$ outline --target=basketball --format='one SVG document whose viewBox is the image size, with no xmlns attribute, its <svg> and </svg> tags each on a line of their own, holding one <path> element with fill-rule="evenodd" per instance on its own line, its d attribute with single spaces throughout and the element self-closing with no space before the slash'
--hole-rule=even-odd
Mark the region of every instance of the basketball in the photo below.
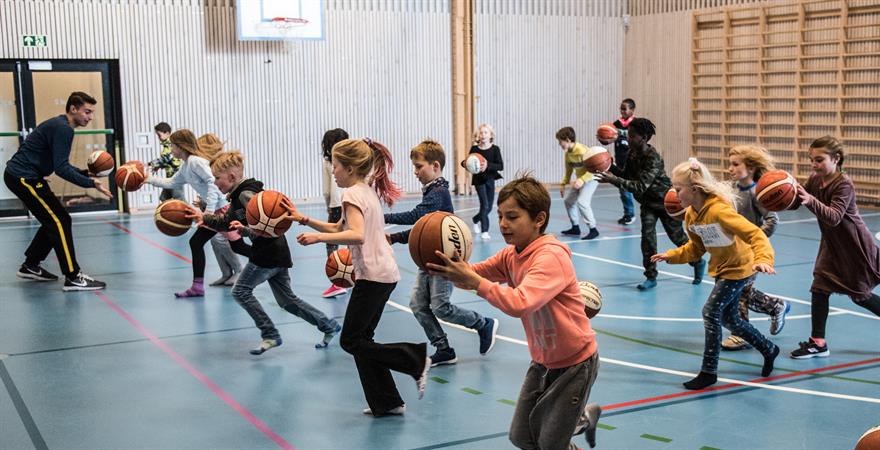
<svg viewBox="0 0 880 450">
<path fill-rule="evenodd" d="M 111 155 L 105 151 L 100 150 L 92 152 L 87 161 L 87 166 L 90 173 L 101 177 L 109 175 L 112 171 L 115 165 L 115 163 Z"/>
<path fill-rule="evenodd" d="M 756 197 L 759 203 L 766 209 L 770 211 L 782 211 L 788 209 L 797 207 L 797 183 L 793 177 L 785 171 L 781 170 L 773 170 L 766 173 L 760 178 L 755 189 Z"/>
<path fill-rule="evenodd" d="M 168 236 L 179 236 L 185 234 L 191 227 L 193 220 L 184 216 L 190 211 L 190 207 L 186 202 L 175 199 L 171 199 L 163 202 L 158 206 L 154 214 L 154 221 L 159 231 Z"/>
<path fill-rule="evenodd" d="M 329 254 L 325 266 L 325 272 L 328 278 L 334 285 L 345 288 L 353 286 L 356 279 L 354 272 L 351 255 L 349 249 L 345 248 L 341 248 Z"/>
<path fill-rule="evenodd" d="M 143 163 L 139 161 L 131 161 L 124 164 L 117 169 L 115 179 L 117 186 L 124 190 L 129 192 L 138 190 L 143 184 L 146 178 L 146 174 Z"/>
<path fill-rule="evenodd" d="M 409 249 L 413 260 L 420 269 L 427 269 L 426 262 L 443 265 L 442 261 L 434 252 L 438 250 L 451 258 L 457 250 L 462 261 L 467 261 L 471 255 L 472 247 L 472 237 L 469 227 L 462 219 L 448 212 L 436 211 L 424 216 L 416 222 L 409 237 Z"/>
<path fill-rule="evenodd" d="M 486 159 L 481 155 L 477 153 L 471 153 L 465 161 L 465 166 L 466 170 L 472 174 L 476 174 L 481 173 L 486 170 L 488 164 Z"/>
<path fill-rule="evenodd" d="M 266 237 L 276 237 L 280 236 L 289 229 L 292 223 L 291 219 L 287 218 L 288 212 L 288 207 L 293 207 L 292 202 L 282 193 L 275 191 L 261 191 L 251 198 L 246 208 L 246 219 L 248 227 L 258 235 Z"/>
<path fill-rule="evenodd" d="M 664 207 L 668 215 L 674 219 L 683 220 L 687 208 L 683 208 L 677 195 L 676 191 L 672 188 L 670 188 L 665 195 L 664 200 Z"/>
<path fill-rule="evenodd" d="M 616 127 L 611 123 L 602 123 L 598 128 L 596 134 L 597 139 L 602 143 L 607 145 L 615 141 L 618 137 L 618 131 Z"/>
<path fill-rule="evenodd" d="M 584 168 L 591 173 L 605 172 L 609 169 L 612 163 L 612 157 L 604 147 L 594 146 L 595 147 L 590 147 L 584 155 L 582 160 Z"/>
<path fill-rule="evenodd" d="M 594 284 L 587 281 L 579 281 L 578 283 L 581 295 L 583 298 L 585 311 L 588 318 L 592 318 L 596 316 L 601 309 L 602 305 L 602 295 L 600 289 Z"/>
<path fill-rule="evenodd" d="M 855 446 L 855 450 L 880 450 L 880 426 L 876 426 L 868 430 L 860 437 Z"/>
</svg>

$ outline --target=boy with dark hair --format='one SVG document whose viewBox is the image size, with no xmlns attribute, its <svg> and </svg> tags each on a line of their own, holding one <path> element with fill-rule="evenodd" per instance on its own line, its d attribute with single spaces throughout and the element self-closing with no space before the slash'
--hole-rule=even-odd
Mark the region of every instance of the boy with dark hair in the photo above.
<svg viewBox="0 0 880 450">
<path fill-rule="evenodd" d="M 170 138 L 172 131 L 171 126 L 165 122 L 160 122 L 154 126 L 154 131 L 159 141 L 161 148 L 159 157 L 149 162 L 149 166 L 154 174 L 164 168 L 166 178 L 170 178 L 179 170 L 181 163 L 180 159 L 174 157 L 171 152 L 171 145 Z M 170 199 L 184 199 L 184 193 L 182 188 L 172 189 L 162 188 L 159 199 L 160 202 Z"/>
<path fill-rule="evenodd" d="M 560 196 L 564 198 L 565 207 L 571 224 L 571 228 L 562 232 L 563 235 L 569 235 L 580 236 L 579 222 L 582 216 L 589 230 L 587 234 L 583 236 L 583 240 L 591 240 L 598 237 L 597 223 L 591 205 L 592 197 L 598 185 L 592 174 L 583 166 L 583 158 L 587 151 L 587 147 L 583 144 L 576 141 L 575 130 L 571 127 L 562 127 L 555 135 L 560 147 L 565 151 L 564 159 L 565 167 L 565 173 L 560 186 Z M 565 187 L 570 184 L 569 195 L 565 195 Z M 576 178 L 570 182 L 573 172 Z"/>
<path fill-rule="evenodd" d="M 520 391 L 509 433 L 509 439 L 516 447 L 526 449 L 560 449 L 572 447 L 571 436 L 585 432 L 589 447 L 595 447 L 596 427 L 602 409 L 596 404 L 586 404 L 598 372 L 599 360 L 595 335 L 585 311 L 569 248 L 550 234 L 544 234 L 549 219 L 550 199 L 548 191 L 536 179 L 526 176 L 510 182 L 500 191 L 498 199 L 499 227 L 508 246 L 485 261 L 472 265 L 437 252 L 445 265 L 428 264 L 429 273 L 448 279 L 461 289 L 474 290 L 491 304 L 511 316 L 522 320 L 532 361 Z"/>
<path fill-rule="evenodd" d="M 499 324 L 498 319 L 486 318 L 476 312 L 458 307 L 449 301 L 453 285 L 446 279 L 428 274 L 425 270 L 419 269 L 411 298 L 410 306 L 414 315 L 424 330 L 431 343 L 437 350 L 430 358 L 432 367 L 443 364 L 453 364 L 458 360 L 454 350 L 449 344 L 448 339 L 438 320 L 443 320 L 475 330 L 479 337 L 479 351 L 483 356 L 493 348 Z M 435 211 L 453 212 L 448 180 L 442 177 L 442 171 L 445 164 L 445 152 L 440 144 L 431 140 L 424 140 L 410 151 L 410 156 L 416 176 L 423 185 L 423 200 L 415 208 L 407 212 L 385 214 L 384 219 L 386 224 L 414 225 L 422 216 Z M 411 229 L 386 236 L 390 243 L 408 243 Z"/>
<path fill-rule="evenodd" d="M 616 120 L 613 124 L 618 130 L 618 137 L 614 144 L 614 160 L 621 170 L 625 169 L 626 162 L 628 158 L 629 148 L 627 128 L 634 118 L 634 111 L 636 107 L 634 100 L 627 98 L 620 103 L 620 118 Z M 618 220 L 618 224 L 625 225 L 631 224 L 634 220 L 634 199 L 632 193 L 622 188 L 619 188 L 621 202 L 623 207 L 623 216 Z"/>
<path fill-rule="evenodd" d="M 72 92 L 67 100 L 65 114 L 46 120 L 27 136 L 19 149 L 8 161 L 4 173 L 4 182 L 41 224 L 25 253 L 26 260 L 15 274 L 20 278 L 38 281 L 55 281 L 59 277 L 42 268 L 40 264 L 54 248 L 65 278 L 63 291 L 101 290 L 107 285 L 82 273 L 76 259 L 71 228 L 71 218 L 51 189 L 45 178 L 54 172 L 63 179 L 83 188 L 94 188 L 109 199 L 113 195 L 97 178 L 92 178 L 87 169 L 78 169 L 69 164 L 69 157 L 74 136 L 74 128 L 87 126 L 92 119 L 97 101 L 85 92 Z"/>
</svg>

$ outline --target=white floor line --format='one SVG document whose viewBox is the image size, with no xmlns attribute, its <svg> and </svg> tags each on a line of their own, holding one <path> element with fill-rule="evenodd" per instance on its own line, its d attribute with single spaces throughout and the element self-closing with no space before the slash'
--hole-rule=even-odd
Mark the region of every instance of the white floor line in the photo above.
<svg viewBox="0 0 880 450">
<path fill-rule="evenodd" d="M 675 322 L 703 322 L 702 317 L 692 318 L 660 317 L 618 315 L 608 314 L 601 312 L 596 318 L 605 318 L 627 320 L 658 321 Z M 786 321 L 812 318 L 810 314 L 806 314 L 802 315 L 786 315 Z M 769 316 L 764 316 L 760 317 L 750 317 L 748 322 L 768 321 L 770 320 Z M 844 312 L 839 311 L 829 312 L 829 316 L 844 314 Z"/>
<path fill-rule="evenodd" d="M 642 271 L 645 269 L 641 266 L 622 262 L 610 259 L 587 255 L 582 253 L 572 252 L 573 255 L 584 258 L 607 263 L 635 269 Z M 831 306 L 829 310 L 874 320 L 880 320 L 880 317 L 869 314 Z M 764 292 L 770 295 L 785 300 L 796 303 L 810 305 L 811 302 L 768 292 Z M 658 273 L 674 277 L 692 281 L 693 277 L 665 271 L 658 271 Z M 705 284 L 714 285 L 713 281 L 704 279 L 701 283 Z"/>
<path fill-rule="evenodd" d="M 739 380 L 728 378 L 718 378 L 719 382 L 734 384 L 744 386 L 815 396 L 880 404 L 880 399 L 876 398 L 856 396 L 832 393 L 774 385 Z M 635 363 L 604 357 L 600 357 L 601 362 L 660 373 L 692 378 L 698 374 Z M 527 342 L 523 340 L 505 336 L 498 334 L 495 339 L 526 346 L 527 348 Z M 454 328 L 476 334 L 476 331 L 459 325 L 449 323 L 441 320 L 442 324 Z M 402 311 L 412 313 L 411 309 L 392 301 L 388 301 L 387 304 Z"/>
</svg>

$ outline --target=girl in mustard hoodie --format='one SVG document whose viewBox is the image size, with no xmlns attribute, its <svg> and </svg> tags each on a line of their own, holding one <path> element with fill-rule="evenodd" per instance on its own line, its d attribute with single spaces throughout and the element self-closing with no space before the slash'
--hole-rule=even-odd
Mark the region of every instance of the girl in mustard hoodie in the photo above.
<svg viewBox="0 0 880 450">
<path fill-rule="evenodd" d="M 597 375 L 599 361 L 595 334 L 586 315 L 569 248 L 550 234 L 545 234 L 551 202 L 549 192 L 534 178 L 525 176 L 506 185 L 498 194 L 499 229 L 508 246 L 482 263 L 471 265 L 437 252 L 445 265 L 427 264 L 430 273 L 448 278 L 459 288 L 477 291 L 478 295 L 507 314 L 522 319 L 532 360 L 520 392 L 508 437 L 516 447 L 526 449 L 571 449 L 571 436 L 585 432 L 588 445 L 594 448 L 596 425 L 602 409 L 597 405 L 586 402 Z"/>
<path fill-rule="evenodd" d="M 765 377 L 772 373 L 774 361 L 779 353 L 779 348 L 741 317 L 738 311 L 738 300 L 744 287 L 752 283 L 757 272 L 773 274 L 774 253 L 768 239 L 762 230 L 737 213 L 734 204 L 734 195 L 731 185 L 716 181 L 706 167 L 695 158 L 690 158 L 688 162 L 680 164 L 673 170 L 672 184 L 682 204 L 686 208 L 685 225 L 690 241 L 681 247 L 651 256 L 651 260 L 680 264 L 700 258 L 707 251 L 710 255 L 709 272 L 716 280 L 715 286 L 702 310 L 705 332 L 705 342 L 702 366 L 699 376 L 683 384 L 687 389 L 696 390 L 705 388 L 717 382 L 717 370 L 721 340 L 721 329 L 722 325 L 760 351 L 764 357 L 761 375 Z"/>
</svg>

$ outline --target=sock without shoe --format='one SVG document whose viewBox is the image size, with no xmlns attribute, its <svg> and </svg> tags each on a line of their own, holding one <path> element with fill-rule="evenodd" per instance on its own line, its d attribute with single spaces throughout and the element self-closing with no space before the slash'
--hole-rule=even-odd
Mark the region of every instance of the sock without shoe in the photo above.
<svg viewBox="0 0 880 450">
<path fill-rule="evenodd" d="M 252 355 L 260 355 L 264 353 L 268 350 L 275 347 L 282 345 L 282 338 L 277 338 L 275 339 L 263 339 L 260 343 L 258 347 L 251 350 L 248 352 Z"/>
<path fill-rule="evenodd" d="M 191 287 L 184 291 L 173 294 L 178 298 L 199 297 L 204 296 L 204 282 L 203 278 L 195 278 Z"/>
<path fill-rule="evenodd" d="M 703 389 L 712 385 L 717 382 L 717 374 L 706 373 L 701 371 L 697 377 L 687 382 L 683 383 L 684 387 L 690 390 L 698 390 Z"/>
<path fill-rule="evenodd" d="M 772 350 L 770 355 L 764 355 L 764 361 L 761 373 L 762 377 L 768 377 L 773 370 L 774 366 L 774 362 L 776 358 L 779 354 L 780 350 L 778 346 L 774 345 L 774 349 Z"/>
</svg>

